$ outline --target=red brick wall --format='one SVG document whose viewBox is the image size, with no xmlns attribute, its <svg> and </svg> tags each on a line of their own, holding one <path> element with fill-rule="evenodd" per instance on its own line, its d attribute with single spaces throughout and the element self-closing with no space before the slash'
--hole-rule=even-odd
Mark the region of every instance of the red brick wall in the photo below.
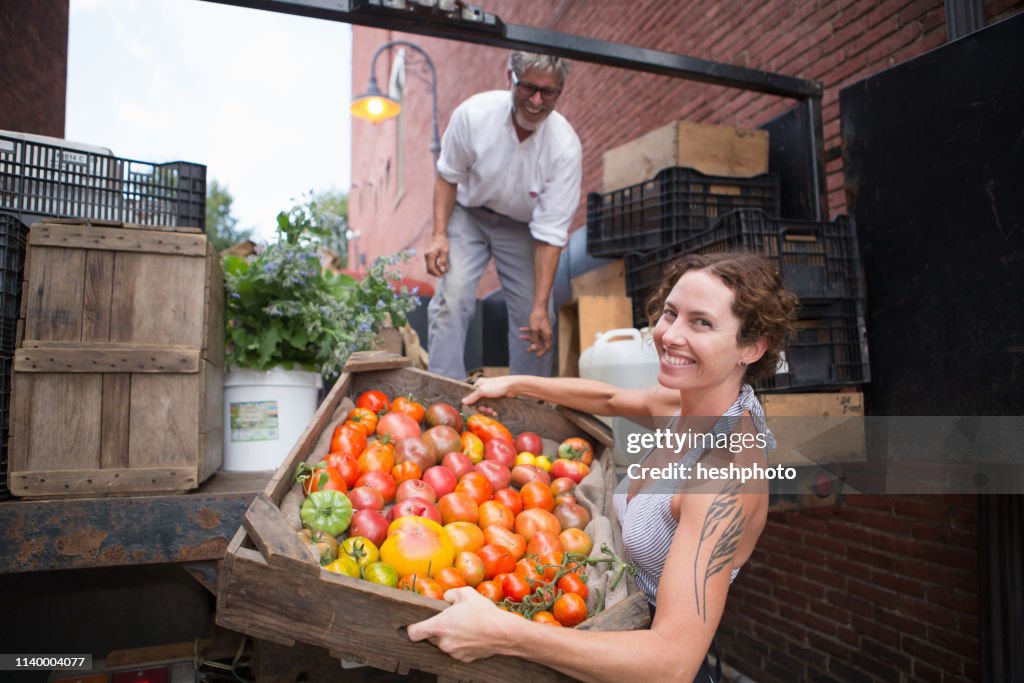
<svg viewBox="0 0 1024 683">
<path fill-rule="evenodd" d="M 718 638 L 725 661 L 759 683 L 790 683 L 794 681 L 980 681 L 978 625 L 977 499 L 970 496 L 849 496 L 839 507 L 771 515 L 754 555 L 733 584 Z"/>
<path fill-rule="evenodd" d="M 0 4 L 0 105 L 0 129 L 64 138 L 67 67 L 69 0 L 54 0 L 43 3 L 32 0 L 6 0 Z"/>
</svg>

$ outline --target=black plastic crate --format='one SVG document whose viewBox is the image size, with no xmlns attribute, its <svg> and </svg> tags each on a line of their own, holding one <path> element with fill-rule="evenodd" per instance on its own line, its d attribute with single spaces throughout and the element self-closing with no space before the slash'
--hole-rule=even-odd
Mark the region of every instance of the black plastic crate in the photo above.
<svg viewBox="0 0 1024 683">
<path fill-rule="evenodd" d="M 13 356 L 15 345 L 15 332 L 20 313 L 20 298 L 28 230 L 27 226 L 11 214 L 0 212 L 0 357 L 7 359 Z"/>
<path fill-rule="evenodd" d="M 739 208 L 756 208 L 778 217 L 780 204 L 779 177 L 775 174 L 766 174 L 746 179 L 706 175 L 688 168 L 674 167 L 662 170 L 651 180 L 607 193 L 590 193 L 587 199 L 587 252 L 592 256 L 618 258 L 629 252 L 641 252 L 670 246 L 710 228 L 719 217 Z"/>
<path fill-rule="evenodd" d="M 60 144 L 60 140 L 45 141 L 0 134 L 0 209 L 26 215 L 101 220 L 148 225 L 189 226 L 205 230 L 206 171 L 205 165 L 179 161 L 156 164 L 121 158 L 76 146 Z"/>
<path fill-rule="evenodd" d="M 10 497 L 10 491 L 8 481 L 8 448 L 10 405 L 13 360 L 8 357 L 0 357 L 0 500 L 4 500 Z"/>
</svg>

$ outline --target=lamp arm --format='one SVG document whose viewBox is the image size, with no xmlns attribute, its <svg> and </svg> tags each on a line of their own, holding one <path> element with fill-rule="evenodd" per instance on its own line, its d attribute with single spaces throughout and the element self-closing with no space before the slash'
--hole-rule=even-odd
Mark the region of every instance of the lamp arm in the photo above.
<svg viewBox="0 0 1024 683">
<path fill-rule="evenodd" d="M 435 66 L 429 55 L 417 44 L 403 40 L 387 41 L 379 46 L 371 58 L 370 73 L 371 81 L 375 83 L 376 61 L 382 52 L 398 46 L 406 47 L 413 50 L 423 57 L 427 64 L 431 75 L 431 84 L 433 124 L 432 132 L 433 136 L 431 149 L 436 163 L 440 150 L 440 146 L 437 97 L 437 82 Z"/>
</svg>

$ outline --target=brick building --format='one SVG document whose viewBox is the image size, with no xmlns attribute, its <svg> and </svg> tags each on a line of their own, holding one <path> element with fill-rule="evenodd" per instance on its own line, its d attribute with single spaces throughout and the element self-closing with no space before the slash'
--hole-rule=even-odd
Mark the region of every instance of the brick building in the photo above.
<svg viewBox="0 0 1024 683">
<path fill-rule="evenodd" d="M 984 576 L 979 567 L 985 503 L 973 496 L 850 496 L 838 507 L 772 514 L 754 557 L 734 585 L 719 634 L 726 662 L 759 683 L 802 681 L 981 681 Z M 823 115 L 829 215 L 844 213 L 847 203 L 840 146 L 839 89 L 948 42 L 945 5 L 937 0 L 768 2 L 649 2 L 618 3 L 492 0 L 484 7 L 505 21 L 662 50 L 820 81 L 824 85 Z M 583 193 L 600 190 L 602 152 L 676 119 L 758 128 L 793 106 L 790 100 L 591 64 L 575 63 L 559 109 L 577 129 L 584 147 Z M 354 120 L 350 223 L 360 233 L 354 252 L 370 258 L 408 246 L 423 250 L 431 229 L 430 89 L 418 58 L 409 52 L 402 118 L 376 125 Z M 475 91 L 505 88 L 505 50 L 357 27 L 353 39 L 353 95 L 365 91 L 372 52 L 386 40 L 409 39 L 426 49 L 437 66 L 438 106 L 442 133 L 453 107 Z M 990 0 L 983 4 L 988 25 L 1022 11 L 1020 0 Z M 394 50 L 379 59 L 376 78 L 385 84 L 395 55 Z M 491 292 L 498 283 L 492 270 L 482 281 L 479 294 Z M 427 277 L 419 256 L 410 266 L 413 277 Z M 586 223 L 582 201 L 573 229 Z"/>
</svg>

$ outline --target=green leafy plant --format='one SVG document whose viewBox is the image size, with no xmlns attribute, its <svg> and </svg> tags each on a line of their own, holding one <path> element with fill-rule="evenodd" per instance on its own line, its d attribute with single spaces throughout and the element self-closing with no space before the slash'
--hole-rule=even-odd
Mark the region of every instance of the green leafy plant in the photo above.
<svg viewBox="0 0 1024 683">
<path fill-rule="evenodd" d="M 224 256 L 226 295 L 226 358 L 228 366 L 265 371 L 275 366 L 318 371 L 328 378 L 338 375 L 351 352 L 370 349 L 376 336 L 386 324 L 405 325 L 407 314 L 416 307 L 415 292 L 403 287 L 396 292 L 392 284 L 401 277 L 396 265 L 412 256 L 409 252 L 378 259 L 361 280 L 326 270 L 320 262 L 319 247 L 326 233 L 316 220 L 316 204 L 312 201 L 277 215 L 277 242 L 260 246 L 255 255 L 247 258 L 231 255 Z"/>
</svg>

